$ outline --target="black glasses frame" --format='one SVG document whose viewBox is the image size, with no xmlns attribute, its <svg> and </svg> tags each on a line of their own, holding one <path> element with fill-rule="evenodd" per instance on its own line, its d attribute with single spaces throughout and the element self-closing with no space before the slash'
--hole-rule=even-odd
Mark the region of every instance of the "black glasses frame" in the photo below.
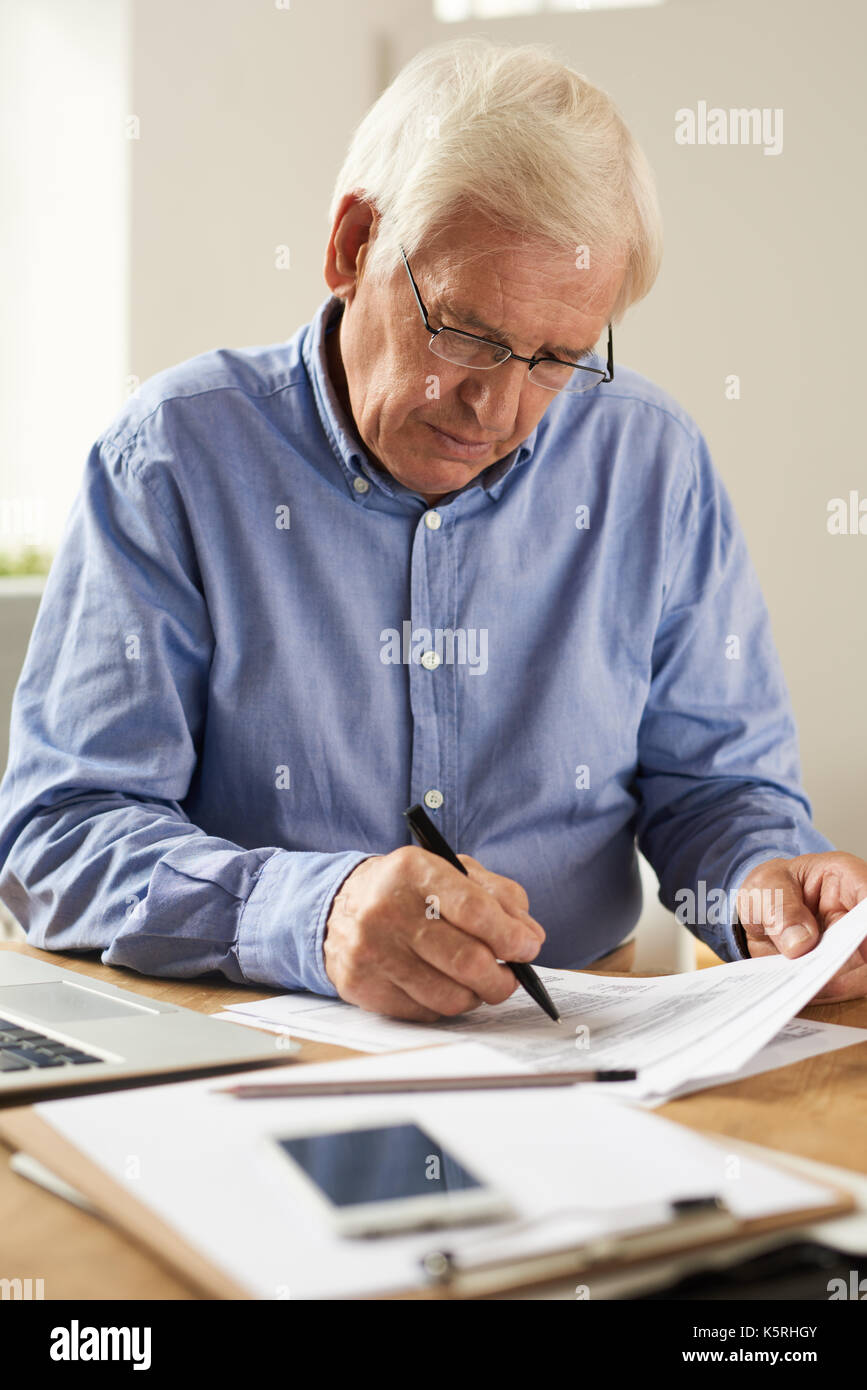
<svg viewBox="0 0 867 1390">
<path fill-rule="evenodd" d="M 401 245 L 400 250 L 426 330 L 432 335 L 429 346 L 433 352 L 432 341 L 441 333 L 446 331 L 494 347 L 507 354 L 500 362 L 492 364 L 492 368 L 480 368 L 465 364 L 472 370 L 490 370 L 511 358 L 529 364 L 529 373 L 535 365 L 544 362 L 550 362 L 569 367 L 574 370 L 588 372 L 600 378 L 598 384 L 612 382 L 614 377 L 613 342 L 612 323 L 608 323 L 607 364 L 607 374 L 601 373 L 598 369 L 546 355 L 527 358 L 516 353 L 506 345 L 476 334 L 444 325 L 438 330 L 432 326 L 404 250 Z M 558 388 L 546 387 L 540 383 L 535 383 L 556 393 Z"/>
</svg>

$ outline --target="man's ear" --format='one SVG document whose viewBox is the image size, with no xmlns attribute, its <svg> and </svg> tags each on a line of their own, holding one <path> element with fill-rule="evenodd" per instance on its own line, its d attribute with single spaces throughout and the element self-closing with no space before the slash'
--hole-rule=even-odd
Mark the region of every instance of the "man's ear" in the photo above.
<svg viewBox="0 0 867 1390">
<path fill-rule="evenodd" d="M 331 293 L 350 302 L 358 287 L 366 260 L 380 220 L 378 212 L 374 206 L 352 194 L 348 194 L 341 200 L 334 222 L 325 255 L 324 276 Z"/>
</svg>

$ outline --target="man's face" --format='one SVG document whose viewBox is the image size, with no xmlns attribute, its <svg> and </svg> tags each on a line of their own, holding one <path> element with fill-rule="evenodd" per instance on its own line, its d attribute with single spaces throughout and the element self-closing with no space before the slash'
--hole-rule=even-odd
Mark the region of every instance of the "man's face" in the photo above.
<svg viewBox="0 0 867 1390">
<path fill-rule="evenodd" d="M 350 283 L 339 331 L 327 338 L 330 369 L 368 455 L 398 481 L 430 500 L 464 487 L 491 464 L 505 456 L 532 432 L 556 394 L 533 383 L 526 364 L 510 359 L 488 371 L 445 362 L 428 349 L 429 339 L 403 263 L 383 283 L 362 273 L 367 247 L 360 247 L 361 274 Z M 576 269 L 576 256 L 516 241 L 508 245 L 501 231 L 476 221 L 452 224 L 409 262 L 431 324 L 474 332 L 503 343 L 525 357 L 546 354 L 572 360 L 602 339 L 623 278 L 623 264 Z"/>
</svg>

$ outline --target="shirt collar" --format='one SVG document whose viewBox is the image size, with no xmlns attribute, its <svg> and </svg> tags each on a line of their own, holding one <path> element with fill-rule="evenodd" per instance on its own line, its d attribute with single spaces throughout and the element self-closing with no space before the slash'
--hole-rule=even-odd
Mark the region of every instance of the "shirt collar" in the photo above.
<svg viewBox="0 0 867 1390">
<path fill-rule="evenodd" d="M 360 490 L 356 480 L 363 479 L 390 498 L 403 497 L 416 501 L 423 510 L 428 506 L 423 497 L 392 478 L 381 469 L 372 465 L 363 448 L 353 421 L 346 415 L 329 375 L 325 339 L 337 326 L 345 304 L 337 296 L 330 296 L 320 306 L 308 328 L 302 349 L 302 354 L 312 386 L 318 414 L 332 450 L 342 469 L 348 490 L 358 497 Z M 538 432 L 538 426 L 517 449 L 484 470 L 466 489 L 445 495 L 440 501 L 445 503 L 478 485 L 494 500 L 498 498 L 511 474 L 533 456 Z"/>
</svg>

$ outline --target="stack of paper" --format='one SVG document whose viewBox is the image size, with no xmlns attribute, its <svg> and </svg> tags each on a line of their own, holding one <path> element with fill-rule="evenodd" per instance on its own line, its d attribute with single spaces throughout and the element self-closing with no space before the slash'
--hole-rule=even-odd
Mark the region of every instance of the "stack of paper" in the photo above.
<svg viewBox="0 0 867 1390">
<path fill-rule="evenodd" d="M 767 1044 L 775 1043 L 768 1065 L 782 1065 L 782 1051 L 791 1053 L 784 1060 L 864 1040 L 864 1030 L 812 1024 L 808 1034 L 785 1035 L 786 1026 L 848 959 L 867 935 L 867 900 L 827 930 L 816 949 L 795 961 L 776 955 L 727 964 L 687 974 L 655 978 L 613 978 L 544 969 L 538 971 L 561 1015 L 562 1023 L 555 1026 L 520 988 L 503 1005 L 485 1006 L 434 1026 L 405 1023 L 364 1012 L 342 1002 L 299 993 L 232 1007 L 227 1013 L 234 1021 L 264 1024 L 359 1050 L 382 1051 L 473 1039 L 510 1056 L 514 1063 L 545 1071 L 584 1068 L 635 1068 L 640 1074 L 627 1093 L 651 1103 L 762 1068 L 753 1065 Z"/>
</svg>

